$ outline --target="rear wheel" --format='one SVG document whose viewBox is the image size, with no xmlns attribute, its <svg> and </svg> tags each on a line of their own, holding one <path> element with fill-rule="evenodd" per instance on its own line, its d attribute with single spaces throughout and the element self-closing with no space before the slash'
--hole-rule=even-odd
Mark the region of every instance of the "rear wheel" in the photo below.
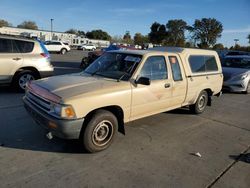
<svg viewBox="0 0 250 188">
<path fill-rule="evenodd" d="M 24 92 L 26 87 L 26 84 L 30 81 L 35 80 L 37 77 L 35 73 L 29 70 L 24 70 L 26 71 L 23 71 L 17 74 L 14 79 L 13 82 L 15 89 L 20 92 Z"/>
<path fill-rule="evenodd" d="M 199 95 L 197 100 L 195 104 L 191 105 L 190 106 L 191 113 L 192 112 L 196 114 L 199 114 L 203 112 L 204 112 L 205 109 L 207 105 L 208 101 L 208 94 L 204 89 Z"/>
<path fill-rule="evenodd" d="M 83 143 L 86 150 L 91 153 L 101 151 L 109 147 L 110 146 L 117 131 L 118 123 L 117 118 L 111 112 L 104 110 L 98 110 L 92 117 L 84 131 L 82 141 L 83 139 Z"/>
</svg>

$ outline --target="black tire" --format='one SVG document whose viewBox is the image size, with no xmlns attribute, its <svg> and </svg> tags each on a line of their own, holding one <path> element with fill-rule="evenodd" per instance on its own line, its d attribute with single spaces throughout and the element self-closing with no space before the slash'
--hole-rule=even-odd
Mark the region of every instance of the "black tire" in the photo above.
<svg viewBox="0 0 250 188">
<path fill-rule="evenodd" d="M 203 90 L 199 95 L 195 104 L 191 105 L 190 104 L 190 109 L 192 113 L 196 114 L 200 114 L 204 112 L 208 102 L 208 95 L 207 91 Z"/>
<path fill-rule="evenodd" d="M 66 54 L 67 53 L 67 49 L 63 48 L 62 48 L 60 52 L 62 55 Z"/>
<path fill-rule="evenodd" d="M 13 80 L 12 85 L 13 85 L 15 90 L 20 92 L 24 92 L 25 90 L 25 86 L 28 81 L 31 81 L 37 79 L 37 75 L 33 72 L 29 70 L 25 70 L 21 72 L 16 75 Z"/>
<path fill-rule="evenodd" d="M 83 138 L 81 138 L 83 142 L 83 144 L 86 150 L 91 153 L 98 152 L 104 150 L 110 146 L 117 131 L 118 123 L 117 118 L 111 112 L 104 110 L 99 110 L 94 113 L 92 117 L 88 123 L 83 133 Z"/>
</svg>

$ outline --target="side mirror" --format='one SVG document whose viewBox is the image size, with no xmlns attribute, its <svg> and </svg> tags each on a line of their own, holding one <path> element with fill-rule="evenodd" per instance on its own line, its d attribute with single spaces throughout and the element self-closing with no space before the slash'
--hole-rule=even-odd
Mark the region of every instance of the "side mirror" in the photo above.
<svg viewBox="0 0 250 188">
<path fill-rule="evenodd" d="M 137 79 L 135 83 L 137 84 L 146 85 L 150 85 L 151 82 L 149 78 L 145 77 L 139 77 L 141 78 Z"/>
</svg>

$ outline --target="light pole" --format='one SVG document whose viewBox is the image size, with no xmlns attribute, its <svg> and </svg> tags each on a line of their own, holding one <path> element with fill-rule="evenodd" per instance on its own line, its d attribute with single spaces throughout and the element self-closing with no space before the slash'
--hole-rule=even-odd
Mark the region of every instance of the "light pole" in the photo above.
<svg viewBox="0 0 250 188">
<path fill-rule="evenodd" d="M 51 23 L 51 39 L 52 41 L 53 31 L 53 20 L 55 19 L 50 19 Z"/>
</svg>

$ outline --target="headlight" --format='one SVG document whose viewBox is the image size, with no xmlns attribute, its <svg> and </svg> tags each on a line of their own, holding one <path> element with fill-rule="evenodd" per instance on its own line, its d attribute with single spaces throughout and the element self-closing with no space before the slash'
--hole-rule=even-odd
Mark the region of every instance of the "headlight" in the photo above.
<svg viewBox="0 0 250 188">
<path fill-rule="evenodd" d="M 50 111 L 51 115 L 53 115 L 59 118 L 68 119 L 75 119 L 76 117 L 73 107 L 70 105 L 54 104 L 51 105 L 51 109 Z"/>
<path fill-rule="evenodd" d="M 248 74 L 240 74 L 242 75 L 238 75 L 232 78 L 231 80 L 234 81 L 243 80 L 248 77 Z"/>
<path fill-rule="evenodd" d="M 241 76 L 241 80 L 243 80 L 247 78 L 248 76 L 248 74 L 244 74 Z"/>
</svg>

